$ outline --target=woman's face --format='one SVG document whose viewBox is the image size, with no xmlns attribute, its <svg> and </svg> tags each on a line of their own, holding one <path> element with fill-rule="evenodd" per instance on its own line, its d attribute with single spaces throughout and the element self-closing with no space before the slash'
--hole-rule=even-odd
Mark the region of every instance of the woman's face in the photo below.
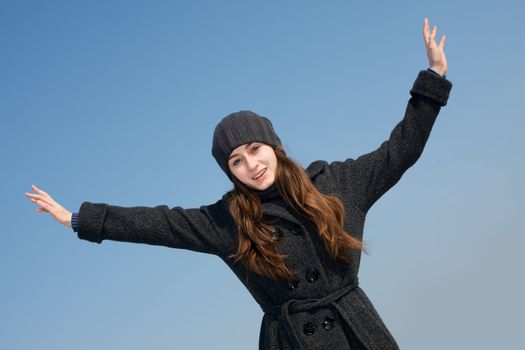
<svg viewBox="0 0 525 350">
<path fill-rule="evenodd" d="M 231 173 L 244 184 L 251 188 L 259 190 L 264 190 L 270 187 L 275 182 L 275 174 L 277 165 L 277 161 L 275 153 L 272 147 L 261 142 L 255 142 L 242 145 L 233 150 L 229 157 L 228 166 Z"/>
</svg>

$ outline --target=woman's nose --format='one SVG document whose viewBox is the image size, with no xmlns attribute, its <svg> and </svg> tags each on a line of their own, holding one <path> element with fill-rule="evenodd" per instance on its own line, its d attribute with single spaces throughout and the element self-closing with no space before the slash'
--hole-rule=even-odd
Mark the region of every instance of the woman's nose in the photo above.
<svg viewBox="0 0 525 350">
<path fill-rule="evenodd" d="M 246 161 L 247 163 L 248 169 L 255 169 L 257 166 L 257 160 L 249 157 L 249 159 L 248 157 Z"/>
</svg>

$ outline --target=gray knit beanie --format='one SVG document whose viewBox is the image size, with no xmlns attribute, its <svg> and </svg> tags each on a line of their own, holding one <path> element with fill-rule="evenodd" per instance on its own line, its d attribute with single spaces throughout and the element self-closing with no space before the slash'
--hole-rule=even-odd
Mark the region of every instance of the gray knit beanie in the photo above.
<svg viewBox="0 0 525 350">
<path fill-rule="evenodd" d="M 212 154 L 219 165 L 229 178 L 232 180 L 228 165 L 228 158 L 232 151 L 239 146 L 247 143 L 256 142 L 261 142 L 276 147 L 282 145 L 281 141 L 275 132 L 270 120 L 251 111 L 243 110 L 228 115 L 221 120 L 216 127 L 214 132 L 213 139 Z"/>
</svg>

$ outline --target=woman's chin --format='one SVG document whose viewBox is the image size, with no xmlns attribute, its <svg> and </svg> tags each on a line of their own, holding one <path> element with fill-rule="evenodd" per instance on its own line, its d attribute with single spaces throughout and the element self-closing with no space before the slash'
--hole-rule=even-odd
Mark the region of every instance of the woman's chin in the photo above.
<svg viewBox="0 0 525 350">
<path fill-rule="evenodd" d="M 266 179 L 265 179 L 259 183 L 255 182 L 254 184 L 252 181 L 251 187 L 257 190 L 261 190 L 259 191 L 265 190 L 272 186 L 274 180 L 270 178 Z"/>
</svg>

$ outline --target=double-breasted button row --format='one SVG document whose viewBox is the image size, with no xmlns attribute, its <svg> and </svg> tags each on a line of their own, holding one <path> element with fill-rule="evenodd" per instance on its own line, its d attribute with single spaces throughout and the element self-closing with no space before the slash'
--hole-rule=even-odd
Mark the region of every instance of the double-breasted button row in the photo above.
<svg viewBox="0 0 525 350">
<path fill-rule="evenodd" d="M 313 322 L 308 322 L 303 325 L 303 330 L 304 334 L 309 336 L 314 334 L 317 327 L 316 326 Z M 327 332 L 335 327 L 335 320 L 331 317 L 326 317 L 322 322 L 322 326 Z"/>
<path fill-rule="evenodd" d="M 316 268 L 311 268 L 306 271 L 305 276 L 306 281 L 312 284 L 316 282 L 318 280 L 319 276 L 319 272 Z M 294 290 L 298 287 L 299 283 L 299 280 L 288 280 L 287 285 L 290 290 Z"/>
</svg>

